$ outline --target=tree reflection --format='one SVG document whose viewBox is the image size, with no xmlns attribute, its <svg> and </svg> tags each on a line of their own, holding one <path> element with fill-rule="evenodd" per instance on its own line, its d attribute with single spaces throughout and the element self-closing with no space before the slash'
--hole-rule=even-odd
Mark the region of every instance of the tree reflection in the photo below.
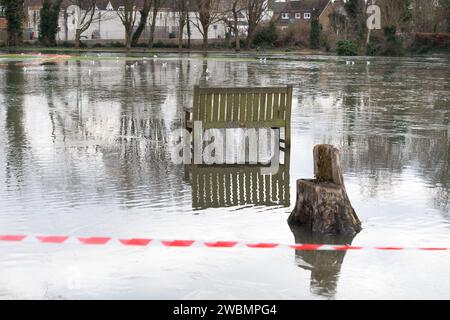
<svg viewBox="0 0 450 320">
<path fill-rule="evenodd" d="M 347 251 L 312 251 L 296 250 L 295 256 L 297 265 L 303 269 L 311 271 L 310 286 L 310 291 L 314 294 L 329 298 L 333 298 L 337 291 L 337 287 L 339 276 L 346 252 Z M 355 236 L 338 237 L 334 235 L 326 235 L 313 233 L 306 227 L 290 225 L 290 227 L 295 239 L 295 243 L 300 244 L 324 244 L 351 245 Z"/>
<path fill-rule="evenodd" d="M 12 186 L 12 180 L 14 177 L 19 188 L 24 181 L 24 162 L 26 146 L 27 142 L 25 129 L 24 118 L 25 81 L 24 70 L 10 63 L 7 68 L 5 76 L 4 88 L 3 92 L 6 110 L 6 121 L 5 126 L 8 138 L 7 145 L 6 179 L 8 186 Z"/>
</svg>

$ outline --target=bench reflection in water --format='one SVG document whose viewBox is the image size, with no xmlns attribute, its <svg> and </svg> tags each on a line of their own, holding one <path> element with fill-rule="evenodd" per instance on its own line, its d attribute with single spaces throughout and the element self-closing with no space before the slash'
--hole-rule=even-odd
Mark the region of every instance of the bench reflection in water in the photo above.
<svg viewBox="0 0 450 320">
<path fill-rule="evenodd" d="M 194 209 L 201 209 L 227 207 L 248 205 L 261 206 L 275 206 L 290 207 L 290 183 L 289 167 L 290 153 L 288 148 L 284 154 L 284 162 L 279 164 L 278 169 L 275 174 L 263 174 L 264 170 L 269 168 L 270 166 L 246 164 L 216 165 L 196 165 L 194 164 L 186 166 L 186 176 L 192 185 L 192 205 Z M 279 159 L 274 159 L 274 161 L 279 161 Z"/>
</svg>

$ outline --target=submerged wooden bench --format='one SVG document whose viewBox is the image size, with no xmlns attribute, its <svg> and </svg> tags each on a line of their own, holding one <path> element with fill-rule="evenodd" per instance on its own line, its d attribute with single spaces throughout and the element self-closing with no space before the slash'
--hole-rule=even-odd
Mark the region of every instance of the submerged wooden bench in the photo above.
<svg viewBox="0 0 450 320">
<path fill-rule="evenodd" d="M 284 129 L 284 139 L 279 140 L 285 144 L 285 148 L 290 147 L 291 131 L 291 118 L 292 96 L 293 88 L 291 84 L 285 87 L 225 88 L 206 88 L 195 86 L 194 91 L 193 107 L 190 109 L 185 109 L 185 127 L 193 131 L 193 121 L 202 121 L 202 129 L 251 128 L 261 128 Z"/>
</svg>

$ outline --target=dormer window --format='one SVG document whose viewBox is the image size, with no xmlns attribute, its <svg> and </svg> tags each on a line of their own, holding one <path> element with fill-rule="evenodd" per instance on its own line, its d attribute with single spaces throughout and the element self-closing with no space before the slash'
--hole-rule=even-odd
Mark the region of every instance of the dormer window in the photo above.
<svg viewBox="0 0 450 320">
<path fill-rule="evenodd" d="M 311 13 L 304 13 L 304 19 L 307 20 L 311 19 Z"/>
<path fill-rule="evenodd" d="M 108 4 L 106 8 L 107 11 L 113 11 L 114 9 L 111 3 L 112 2 L 108 2 Z"/>
<path fill-rule="evenodd" d="M 290 19 L 290 17 L 289 13 L 282 13 L 282 19 Z"/>
<path fill-rule="evenodd" d="M 301 19 L 301 13 L 295 13 L 295 19 Z"/>
</svg>

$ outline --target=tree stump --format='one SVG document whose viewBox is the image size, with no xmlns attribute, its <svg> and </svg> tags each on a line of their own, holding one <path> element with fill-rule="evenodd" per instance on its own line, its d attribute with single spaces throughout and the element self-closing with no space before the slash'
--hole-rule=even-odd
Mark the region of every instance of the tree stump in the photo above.
<svg viewBox="0 0 450 320">
<path fill-rule="evenodd" d="M 343 179 L 340 162 L 339 150 L 330 145 L 318 145 L 314 147 L 314 172 L 316 179 L 308 180 L 301 179 L 297 181 L 297 198 L 296 205 L 288 220 L 289 224 L 294 224 L 307 226 L 311 231 L 324 234 L 343 235 L 356 235 L 361 229 L 361 223 L 354 210 L 347 195 Z"/>
</svg>

